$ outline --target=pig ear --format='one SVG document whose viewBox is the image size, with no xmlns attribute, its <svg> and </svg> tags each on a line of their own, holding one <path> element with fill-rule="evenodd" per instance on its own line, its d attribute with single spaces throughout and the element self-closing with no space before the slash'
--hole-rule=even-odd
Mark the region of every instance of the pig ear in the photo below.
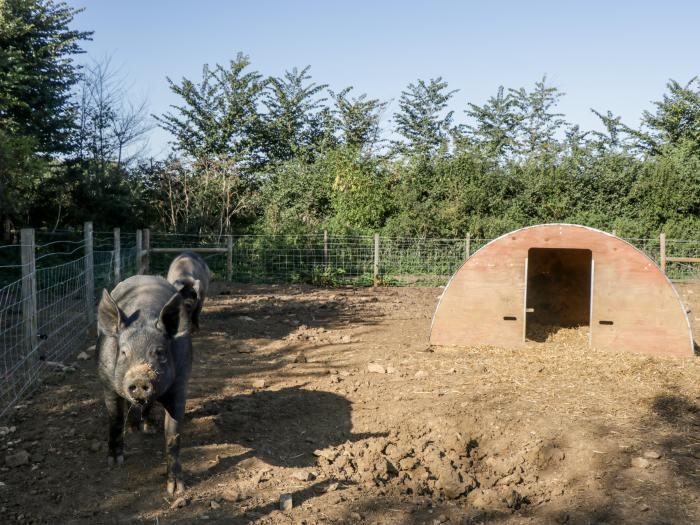
<svg viewBox="0 0 700 525">
<path fill-rule="evenodd" d="M 124 314 L 106 289 L 103 289 L 102 296 L 98 308 L 98 329 L 107 334 L 115 336 L 124 325 Z"/>
<path fill-rule="evenodd" d="M 164 306 L 161 311 L 159 316 L 158 325 L 159 328 L 164 330 L 171 337 L 176 335 L 179 331 L 183 331 L 187 329 L 187 316 L 185 312 L 183 315 L 182 300 L 180 293 L 175 293 Z"/>
</svg>

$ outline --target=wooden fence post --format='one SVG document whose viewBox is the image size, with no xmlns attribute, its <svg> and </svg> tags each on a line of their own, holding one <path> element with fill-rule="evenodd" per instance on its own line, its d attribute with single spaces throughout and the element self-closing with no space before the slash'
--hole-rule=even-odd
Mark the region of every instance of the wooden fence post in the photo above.
<svg viewBox="0 0 700 525">
<path fill-rule="evenodd" d="M 378 233 L 374 233 L 374 253 L 373 276 L 373 280 L 374 286 L 379 286 L 379 277 L 380 257 L 379 253 L 380 243 L 380 238 Z"/>
<path fill-rule="evenodd" d="M 21 253 L 22 275 L 22 307 L 23 335 L 26 357 L 29 357 L 33 352 L 38 341 L 37 334 L 38 330 L 37 325 L 37 299 L 36 276 L 35 253 L 35 234 L 33 228 L 26 228 L 21 230 Z M 34 357 L 38 360 L 38 355 Z"/>
<path fill-rule="evenodd" d="M 230 283 L 233 279 L 233 235 L 227 235 L 226 238 L 227 249 L 226 256 L 226 280 Z"/>
<path fill-rule="evenodd" d="M 121 280 L 121 253 L 120 232 L 120 228 L 113 228 L 113 248 L 114 246 L 113 255 L 113 270 L 114 280 L 113 285 L 116 286 Z"/>
<path fill-rule="evenodd" d="M 328 243 L 328 231 L 324 228 L 323 235 L 323 250 L 324 266 L 328 267 L 329 260 Z"/>
<path fill-rule="evenodd" d="M 666 250 L 666 238 L 665 233 L 661 233 L 659 237 L 660 245 L 660 266 L 663 273 L 666 274 L 667 259 Z"/>
<path fill-rule="evenodd" d="M 142 274 L 143 243 L 143 233 L 141 229 L 136 229 L 136 274 Z"/>
<path fill-rule="evenodd" d="M 465 260 L 469 260 L 471 253 L 471 242 L 470 233 L 466 233 L 465 244 Z"/>
<path fill-rule="evenodd" d="M 144 228 L 142 235 L 142 271 L 139 273 L 146 274 L 150 274 L 150 251 L 151 247 L 150 230 L 149 228 Z"/>
<path fill-rule="evenodd" d="M 85 268 L 86 304 L 88 324 L 90 330 L 95 320 L 95 293 L 94 270 L 93 239 L 93 226 L 92 222 L 84 222 L 85 258 Z"/>
</svg>

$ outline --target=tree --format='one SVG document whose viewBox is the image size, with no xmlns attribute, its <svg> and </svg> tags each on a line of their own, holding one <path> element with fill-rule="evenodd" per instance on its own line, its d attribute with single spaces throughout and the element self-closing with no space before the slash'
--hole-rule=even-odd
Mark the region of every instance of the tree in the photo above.
<svg viewBox="0 0 700 525">
<path fill-rule="evenodd" d="M 46 155 L 69 152 L 71 146 L 70 140 L 73 123 L 72 89 L 79 79 L 78 69 L 74 63 L 74 56 L 83 52 L 79 42 L 90 38 L 92 32 L 74 30 L 69 27 L 75 15 L 83 10 L 70 8 L 66 3 L 47 0 L 4 0 L 0 5 L 0 125 L 13 137 L 33 137 L 37 152 Z"/>
<path fill-rule="evenodd" d="M 531 91 L 527 91 L 524 87 L 517 90 L 510 89 L 510 93 L 519 112 L 519 130 L 521 145 L 521 153 L 527 155 L 538 152 L 551 151 L 557 144 L 556 135 L 559 130 L 566 126 L 566 121 L 561 118 L 563 114 L 552 111 L 557 105 L 559 100 L 564 94 L 558 88 L 547 85 L 545 76 L 541 81 L 535 82 L 535 88 Z"/>
<path fill-rule="evenodd" d="M 499 86 L 496 96 L 490 97 L 484 105 L 480 106 L 472 103 L 468 103 L 468 108 L 464 113 L 474 121 L 474 124 L 463 126 L 460 131 L 468 140 L 488 155 L 496 157 L 501 157 L 518 150 L 518 139 L 517 134 L 521 119 L 521 116 L 517 114 L 516 101 L 510 93 L 506 94 L 503 86 Z"/>
<path fill-rule="evenodd" d="M 381 102 L 377 99 L 368 99 L 366 93 L 352 99 L 349 95 L 353 88 L 349 86 L 337 93 L 329 91 L 335 103 L 334 114 L 337 121 L 342 143 L 351 148 L 359 150 L 366 149 L 371 150 L 379 141 L 381 132 L 380 123 L 381 114 L 387 107 L 387 102 Z"/>
<path fill-rule="evenodd" d="M 118 168 L 134 159 L 126 154 L 127 150 L 144 142 L 145 136 L 152 127 L 148 120 L 147 101 L 134 102 L 129 99 L 125 89 L 126 79 L 119 76 L 119 72 L 111 67 L 111 58 L 107 57 L 100 61 L 94 61 L 85 67 L 78 94 L 76 145 L 76 156 L 80 161 L 91 159 L 103 174 L 108 164 L 114 162 Z"/>
<path fill-rule="evenodd" d="M 317 95 L 327 88 L 327 84 L 318 84 L 308 81 L 312 78 L 309 73 L 310 65 L 301 70 L 294 68 L 290 71 L 286 71 L 283 77 L 271 77 L 268 81 L 264 102 L 267 111 L 265 115 L 265 151 L 268 160 L 276 162 L 289 160 L 297 156 L 312 158 L 317 150 L 330 140 L 333 132 L 331 115 L 324 105 L 326 99 Z"/>
<path fill-rule="evenodd" d="M 161 127 L 172 134 L 174 138 L 173 144 L 176 150 L 193 159 L 226 156 L 244 165 L 254 165 L 259 159 L 256 140 L 260 133 L 261 118 L 256 107 L 266 84 L 258 71 L 246 71 L 250 63 L 249 57 L 239 53 L 235 59 L 231 60 L 228 67 L 217 65 L 212 68 L 204 64 L 201 81 L 196 83 L 184 77 L 179 84 L 167 78 L 171 91 L 182 98 L 184 104 L 171 106 L 173 110 L 155 118 Z"/>
<path fill-rule="evenodd" d="M 393 115 L 397 133 L 402 136 L 404 141 L 394 141 L 394 148 L 398 153 L 410 155 L 414 154 L 426 158 L 435 154 L 440 150 L 447 150 L 453 115 L 454 111 L 444 112 L 450 99 L 458 90 L 448 91 L 448 84 L 439 77 L 426 82 L 422 80 L 409 84 L 407 90 L 403 91 L 399 100 L 399 111 Z"/>
<path fill-rule="evenodd" d="M 642 118 L 642 126 L 640 130 L 634 130 L 627 126 L 623 127 L 635 140 L 637 148 L 655 155 L 661 154 L 663 144 L 678 146 L 686 142 L 692 144 L 695 151 L 700 151 L 700 82 L 696 76 L 683 86 L 672 78 L 667 84 L 669 92 L 664 94 L 662 100 L 654 102 L 656 112 L 644 111 Z"/>
</svg>

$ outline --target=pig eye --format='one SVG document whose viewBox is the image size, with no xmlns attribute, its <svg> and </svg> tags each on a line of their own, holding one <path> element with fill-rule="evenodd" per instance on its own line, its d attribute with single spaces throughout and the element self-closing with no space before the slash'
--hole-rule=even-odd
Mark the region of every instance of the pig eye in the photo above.
<svg viewBox="0 0 700 525">
<path fill-rule="evenodd" d="M 121 346 L 120 349 L 120 357 L 124 358 L 128 356 L 129 355 L 129 351 L 128 347 L 124 346 Z"/>
<path fill-rule="evenodd" d="M 164 361 L 166 358 L 166 351 L 164 347 L 157 347 L 155 351 L 157 357 L 160 361 Z"/>
</svg>

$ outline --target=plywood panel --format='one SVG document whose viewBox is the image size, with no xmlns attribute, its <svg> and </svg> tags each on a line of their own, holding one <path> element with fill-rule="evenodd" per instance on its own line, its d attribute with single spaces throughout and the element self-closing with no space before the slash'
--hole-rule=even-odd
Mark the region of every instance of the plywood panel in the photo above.
<svg viewBox="0 0 700 525">
<path fill-rule="evenodd" d="M 639 352 L 656 355 L 680 356 L 693 354 L 692 336 L 684 308 L 671 284 L 655 264 L 641 252 L 621 239 L 594 229 L 572 225 L 542 225 L 523 229 L 497 239 L 474 254 L 453 277 L 443 295 L 433 320 L 431 343 L 439 345 L 474 345 L 485 344 L 511 346 L 523 344 L 525 261 L 529 248 L 563 248 L 591 250 L 595 266 L 595 280 L 592 293 L 591 344 L 598 348 Z M 515 317 L 514 321 L 503 319 Z"/>
</svg>

